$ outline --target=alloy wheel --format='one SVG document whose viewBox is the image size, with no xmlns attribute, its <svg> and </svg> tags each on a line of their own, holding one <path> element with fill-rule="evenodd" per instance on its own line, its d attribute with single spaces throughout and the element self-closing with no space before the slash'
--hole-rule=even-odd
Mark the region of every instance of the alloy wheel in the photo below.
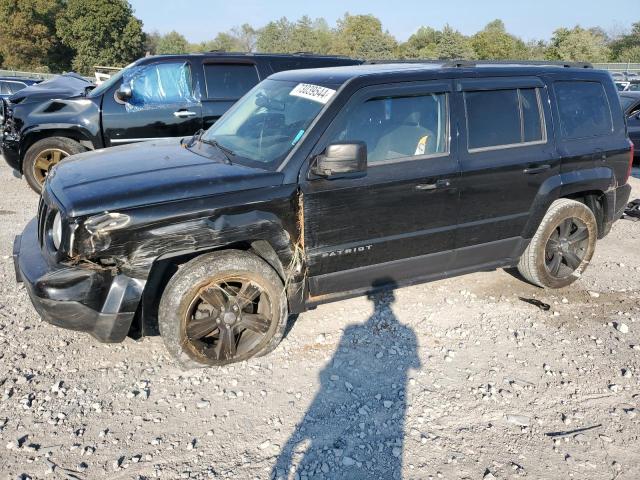
<svg viewBox="0 0 640 480">
<path fill-rule="evenodd" d="M 38 154 L 34 162 L 33 167 L 34 178 L 35 178 L 41 186 L 46 178 L 52 167 L 56 165 L 63 159 L 69 155 L 68 153 L 60 149 L 50 148 L 52 149 L 45 149 Z"/>
<path fill-rule="evenodd" d="M 581 220 L 577 218 L 566 218 L 554 229 L 547 242 L 545 250 L 545 266 L 550 275 L 556 278 L 565 278 L 575 272 L 582 263 L 588 250 L 589 240 L 589 231 L 586 224 Z"/>
<path fill-rule="evenodd" d="M 251 357 L 263 344 L 273 324 L 271 302 L 267 293 L 255 280 L 241 277 L 232 277 L 210 282 L 198 289 L 185 312 L 183 320 L 183 333 L 187 349 L 198 361 L 214 364 L 223 364 L 235 361 L 240 357 L 245 358 Z"/>
</svg>

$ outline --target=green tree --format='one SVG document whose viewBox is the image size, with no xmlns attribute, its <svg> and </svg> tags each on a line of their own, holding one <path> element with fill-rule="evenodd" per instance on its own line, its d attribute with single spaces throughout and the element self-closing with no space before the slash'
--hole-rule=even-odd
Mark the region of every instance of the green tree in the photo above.
<svg viewBox="0 0 640 480">
<path fill-rule="evenodd" d="M 359 58 L 370 59 L 380 59 L 391 58 L 395 56 L 398 45 L 394 37 L 382 29 L 382 25 L 379 19 L 372 15 L 349 15 L 347 12 L 342 19 L 338 20 L 333 43 L 332 52 L 338 54 Z"/>
<path fill-rule="evenodd" d="M 150 55 L 157 55 L 157 50 L 158 44 L 162 36 L 158 31 L 155 31 L 150 33 L 144 33 L 144 40 L 143 49 L 145 54 Z"/>
<path fill-rule="evenodd" d="M 192 49 L 189 43 L 183 35 L 175 31 L 171 31 L 165 35 L 161 36 L 157 45 L 157 54 L 178 54 L 187 53 Z"/>
<path fill-rule="evenodd" d="M 235 40 L 235 42 L 238 46 L 240 51 L 245 52 L 251 52 L 255 51 L 256 44 L 257 40 L 257 31 L 250 25 L 246 23 L 238 27 L 234 27 L 231 31 L 231 35 Z"/>
<path fill-rule="evenodd" d="M 637 53 L 640 48 L 640 22 L 632 24 L 632 29 L 630 33 L 621 36 L 612 42 L 611 45 L 612 55 L 614 59 L 621 62 L 625 62 L 629 61 L 636 62 L 640 61 Z"/>
<path fill-rule="evenodd" d="M 527 58 L 527 50 L 523 41 L 507 32 L 504 23 L 499 19 L 493 21 L 486 25 L 484 29 L 478 32 L 471 37 L 471 44 L 478 59 L 489 60 L 520 59 Z"/>
<path fill-rule="evenodd" d="M 257 36 L 256 47 L 259 52 L 272 53 L 278 52 L 281 53 L 286 53 L 291 51 L 291 38 L 294 30 L 294 26 L 285 16 L 278 20 L 270 22 L 258 32 Z"/>
<path fill-rule="evenodd" d="M 437 45 L 441 37 L 441 32 L 438 31 L 430 27 L 425 27 L 423 26 L 418 29 L 406 42 L 400 45 L 398 53 L 401 58 L 411 58 L 434 59 L 437 57 L 436 52 Z"/>
<path fill-rule="evenodd" d="M 598 31 L 584 29 L 579 26 L 577 26 L 572 29 L 563 28 L 557 29 L 554 33 L 547 51 L 547 59 L 552 60 L 573 61 L 606 62 L 610 59 L 611 52 L 607 44 L 607 39 Z"/>
<path fill-rule="evenodd" d="M 2 63 L 5 67 L 15 69 L 61 71 L 70 67 L 73 52 L 64 46 L 56 35 L 55 22 L 65 6 L 62 0 L 0 0 L 0 18 L 4 19 L 0 23 L 0 55 L 3 59 Z"/>
<path fill-rule="evenodd" d="M 66 0 L 66 9 L 56 22 L 57 34 L 67 46 L 74 49 L 76 53 L 73 63 L 73 68 L 84 74 L 91 74 L 94 65 L 123 66 L 143 55 L 144 39 L 142 28 L 142 22 L 134 16 L 131 6 L 126 0 Z"/>
<path fill-rule="evenodd" d="M 203 42 L 192 46 L 192 51 L 197 52 L 220 51 L 227 52 L 236 51 L 240 51 L 242 48 L 236 37 L 231 32 L 219 32 L 213 40 Z"/>
<path fill-rule="evenodd" d="M 543 61 L 547 59 L 547 52 L 549 47 L 545 41 L 541 40 L 531 40 L 526 43 L 526 59 L 531 60 Z"/>
<path fill-rule="evenodd" d="M 443 60 L 452 59 L 475 59 L 475 53 L 471 45 L 470 39 L 448 25 L 445 25 L 440 35 L 440 37 L 435 49 L 436 58 Z"/>
</svg>

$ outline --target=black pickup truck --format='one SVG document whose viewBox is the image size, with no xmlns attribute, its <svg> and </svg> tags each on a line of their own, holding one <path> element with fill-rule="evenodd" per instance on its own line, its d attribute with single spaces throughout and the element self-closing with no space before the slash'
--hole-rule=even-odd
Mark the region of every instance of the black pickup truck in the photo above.
<svg viewBox="0 0 640 480">
<path fill-rule="evenodd" d="M 597 240 L 605 237 L 628 203 L 632 150 L 616 89 L 608 72 L 562 65 L 388 64 L 290 71 L 274 74 L 248 93 L 206 132 L 189 137 L 130 145 L 77 155 L 59 164 L 47 178 L 38 213 L 14 243 L 15 269 L 42 318 L 55 325 L 90 333 L 101 341 L 117 342 L 129 335 L 146 335 L 158 326 L 169 351 L 185 366 L 219 365 L 269 353 L 283 337 L 288 316 L 321 304 L 395 285 L 404 285 L 484 270 L 516 265 L 525 279 L 541 287 L 561 288 L 581 278 L 593 255 Z"/>
<path fill-rule="evenodd" d="M 226 53 L 213 52 L 204 54 L 152 56 L 140 59 L 88 93 L 69 98 L 49 97 L 44 102 L 36 96 L 26 97 L 19 96 L 5 107 L 5 111 L 0 117 L 0 149 L 9 165 L 19 174 L 23 174 L 31 187 L 38 193 L 51 167 L 67 156 L 85 151 L 157 138 L 177 137 L 194 134 L 199 129 L 209 127 L 234 103 L 261 80 L 276 72 L 284 70 L 358 64 L 363 62 L 343 57 L 296 54 L 289 55 Z"/>
</svg>

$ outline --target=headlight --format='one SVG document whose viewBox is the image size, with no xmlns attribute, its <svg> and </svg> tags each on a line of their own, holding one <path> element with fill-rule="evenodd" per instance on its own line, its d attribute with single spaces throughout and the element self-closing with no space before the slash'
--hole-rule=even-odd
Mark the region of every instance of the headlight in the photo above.
<svg viewBox="0 0 640 480">
<path fill-rule="evenodd" d="M 55 247 L 57 251 L 60 247 L 62 239 L 62 225 L 61 216 L 59 212 L 55 216 L 53 222 L 51 234 L 52 240 Z"/>
</svg>

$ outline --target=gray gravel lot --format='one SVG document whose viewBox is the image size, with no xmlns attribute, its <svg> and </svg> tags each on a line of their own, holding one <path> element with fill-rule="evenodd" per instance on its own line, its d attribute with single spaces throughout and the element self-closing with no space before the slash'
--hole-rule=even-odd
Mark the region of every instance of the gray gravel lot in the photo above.
<svg viewBox="0 0 640 480">
<path fill-rule="evenodd" d="M 518 478 L 639 479 L 640 471 L 640 223 L 621 219 L 607 238 L 598 244 L 593 263 L 579 282 L 562 291 L 545 291 L 524 283 L 506 271 L 475 274 L 402 289 L 370 299 L 363 297 L 324 306 L 300 316 L 279 348 L 270 356 L 223 368 L 183 372 L 169 358 L 159 337 L 104 346 L 87 335 L 58 329 L 39 320 L 23 288 L 15 283 L 11 254 L 12 240 L 36 212 L 37 196 L 0 161 L 0 467 L 0 478 L 126 479 L 153 478 L 217 478 L 264 479 L 278 476 L 301 479 L 497 479 Z M 552 306 L 547 312 L 520 298 L 541 300 Z M 640 180 L 634 180 L 634 198 L 640 197 Z"/>
</svg>

